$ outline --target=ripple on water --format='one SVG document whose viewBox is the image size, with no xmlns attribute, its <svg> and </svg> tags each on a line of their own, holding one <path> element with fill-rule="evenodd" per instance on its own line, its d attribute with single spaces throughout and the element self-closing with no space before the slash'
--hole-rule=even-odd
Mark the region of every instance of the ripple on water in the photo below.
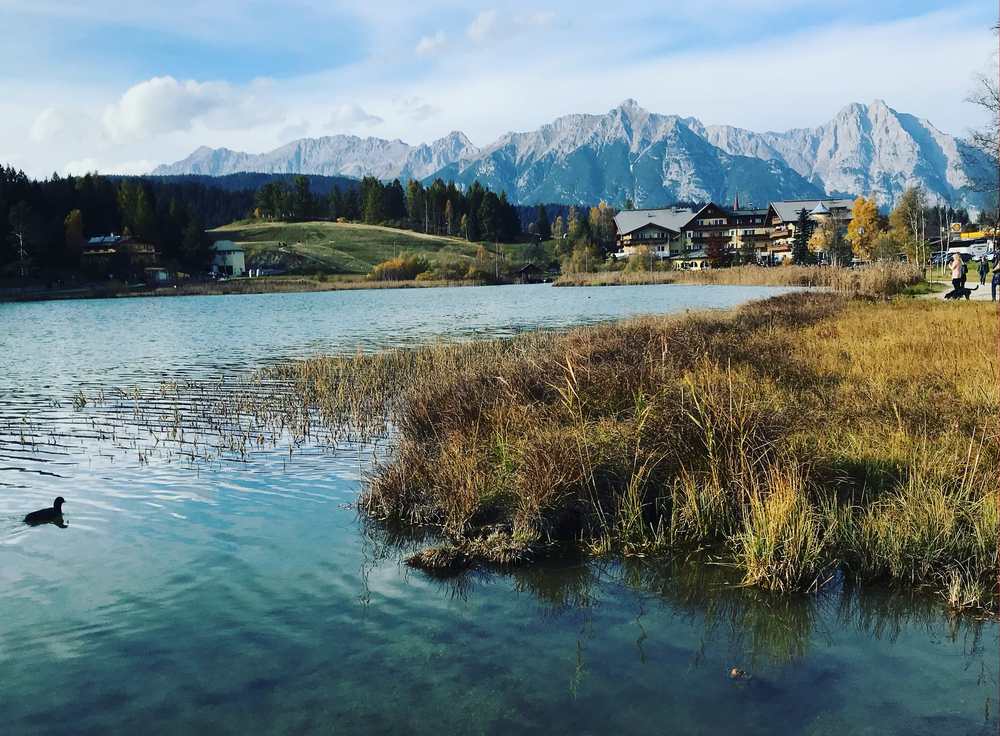
<svg viewBox="0 0 1000 736">
<path fill-rule="evenodd" d="M 120 300 L 1 306 L 0 365 L 0 648 L 4 734 L 434 732 L 634 732 L 771 734 L 932 733 L 984 734 L 995 730 L 997 628 L 992 622 L 956 635 L 938 607 L 891 606 L 842 598 L 795 601 L 796 613 L 744 590 L 684 581 L 671 571 L 634 575 L 614 565 L 568 563 L 499 575 L 477 574 L 450 581 L 432 580 L 401 565 L 401 551 L 367 535 L 352 509 L 372 448 L 301 445 L 288 455 L 287 438 L 240 454 L 220 445 L 204 412 L 210 391 L 238 391 L 253 368 L 291 358 L 419 344 L 433 338 L 468 339 L 653 312 L 728 305 L 781 290 L 668 287 L 586 290 L 515 287 L 202 299 Z M 22 514 L 49 505 L 56 494 L 66 497 L 67 529 L 25 527 Z M 724 675 L 735 663 L 753 669 L 754 679 L 739 689 Z"/>
</svg>

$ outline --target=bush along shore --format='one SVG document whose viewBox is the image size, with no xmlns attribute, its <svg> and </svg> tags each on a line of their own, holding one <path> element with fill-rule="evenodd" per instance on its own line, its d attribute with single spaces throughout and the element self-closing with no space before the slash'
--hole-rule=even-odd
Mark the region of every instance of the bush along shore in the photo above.
<svg viewBox="0 0 1000 736">
<path fill-rule="evenodd" d="M 701 554 L 735 567 L 745 584 L 780 591 L 814 591 L 841 574 L 855 581 L 883 581 L 937 590 L 952 608 L 996 609 L 998 435 L 997 314 L 988 304 L 960 305 L 919 300 L 875 301 L 833 293 L 797 293 L 754 303 L 733 312 L 647 318 L 562 332 L 532 332 L 513 338 L 341 358 L 314 359 L 273 369 L 274 376 L 293 385 L 300 411 L 320 414 L 326 427 L 351 427 L 352 436 L 374 437 L 389 430 L 395 451 L 374 470 L 358 503 L 365 516 L 385 525 L 436 529 L 442 543 L 412 557 L 411 565 L 448 571 L 479 563 L 515 565 L 569 546 L 596 555 Z"/>
<path fill-rule="evenodd" d="M 881 263 L 877 265 L 855 269 L 825 266 L 780 266 L 776 267 L 744 266 L 729 268 L 699 270 L 633 271 L 628 270 L 579 273 L 564 273 L 554 282 L 555 286 L 603 286 L 669 284 L 752 285 L 821 287 L 865 295 L 880 296 L 900 294 L 924 281 L 923 270 L 910 264 L 900 263 Z"/>
</svg>

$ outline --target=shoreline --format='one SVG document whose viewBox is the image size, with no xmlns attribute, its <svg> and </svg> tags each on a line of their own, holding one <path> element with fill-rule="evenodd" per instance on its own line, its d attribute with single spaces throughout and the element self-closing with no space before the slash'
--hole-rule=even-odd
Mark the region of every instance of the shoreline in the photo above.
<svg viewBox="0 0 1000 736">
<path fill-rule="evenodd" d="M 156 298 L 187 296 L 228 296 L 293 293 L 317 293 L 330 291 L 472 287 L 487 285 L 481 282 L 433 280 L 375 281 L 331 278 L 324 281 L 307 277 L 281 277 L 277 279 L 261 277 L 252 279 L 239 279 L 221 282 L 202 282 L 191 284 L 180 284 L 174 287 L 141 288 L 133 289 L 95 285 L 73 289 L 32 291 L 15 294 L 0 294 L 0 303 L 106 299 Z"/>
</svg>

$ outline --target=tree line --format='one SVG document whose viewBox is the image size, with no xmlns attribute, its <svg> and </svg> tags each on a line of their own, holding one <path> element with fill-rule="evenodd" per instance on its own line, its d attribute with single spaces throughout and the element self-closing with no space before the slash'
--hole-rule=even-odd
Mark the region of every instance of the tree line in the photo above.
<svg viewBox="0 0 1000 736">
<path fill-rule="evenodd" d="M 231 191 L 192 181 L 169 181 L 138 177 L 111 177 L 94 174 L 63 177 L 56 174 L 45 180 L 32 180 L 22 170 L 0 166 L 0 276 L 30 276 L 48 279 L 70 277 L 81 273 L 83 247 L 89 237 L 114 233 L 129 235 L 155 246 L 163 264 L 194 273 L 208 267 L 210 242 L 204 231 L 247 215 L 253 204 L 253 191 Z"/>
<path fill-rule="evenodd" d="M 404 187 L 398 178 L 387 184 L 372 176 L 365 176 L 357 187 L 334 186 L 328 196 L 313 194 L 308 178 L 297 176 L 291 182 L 273 181 L 261 186 L 255 197 L 254 212 L 257 217 L 269 220 L 288 220 L 325 219 L 354 221 L 405 228 L 433 235 L 461 237 L 470 241 L 514 242 L 522 235 L 522 226 L 518 208 L 510 203 L 505 192 L 496 194 L 476 181 L 464 191 L 458 189 L 454 183 L 438 179 L 427 186 L 416 180 L 411 180 Z"/>
</svg>

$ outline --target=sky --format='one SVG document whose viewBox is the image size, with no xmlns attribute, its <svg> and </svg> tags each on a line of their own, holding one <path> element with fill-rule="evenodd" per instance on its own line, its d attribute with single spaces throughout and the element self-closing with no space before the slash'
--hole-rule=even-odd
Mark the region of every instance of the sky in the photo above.
<svg viewBox="0 0 1000 736">
<path fill-rule="evenodd" d="M 967 100 L 979 74 L 997 74 L 996 4 L 977 0 L 840 0 L 834 4 L 807 0 L 593 1 L 476 3 L 447 0 L 284 0 L 175 0 L 171 3 L 111 0 L 0 0 L 0 160 L 37 177 L 97 170 L 107 173 L 143 173 L 160 163 L 181 159 L 201 145 L 260 153 L 301 137 L 346 133 L 421 143 L 459 129 L 482 147 L 508 131 L 532 130 L 564 114 L 606 112 L 630 97 L 653 112 L 697 117 L 707 124 L 730 124 L 759 131 L 821 126 L 847 104 L 884 99 L 892 108 L 925 118 L 944 131 L 959 136 L 987 121 Z"/>
</svg>

